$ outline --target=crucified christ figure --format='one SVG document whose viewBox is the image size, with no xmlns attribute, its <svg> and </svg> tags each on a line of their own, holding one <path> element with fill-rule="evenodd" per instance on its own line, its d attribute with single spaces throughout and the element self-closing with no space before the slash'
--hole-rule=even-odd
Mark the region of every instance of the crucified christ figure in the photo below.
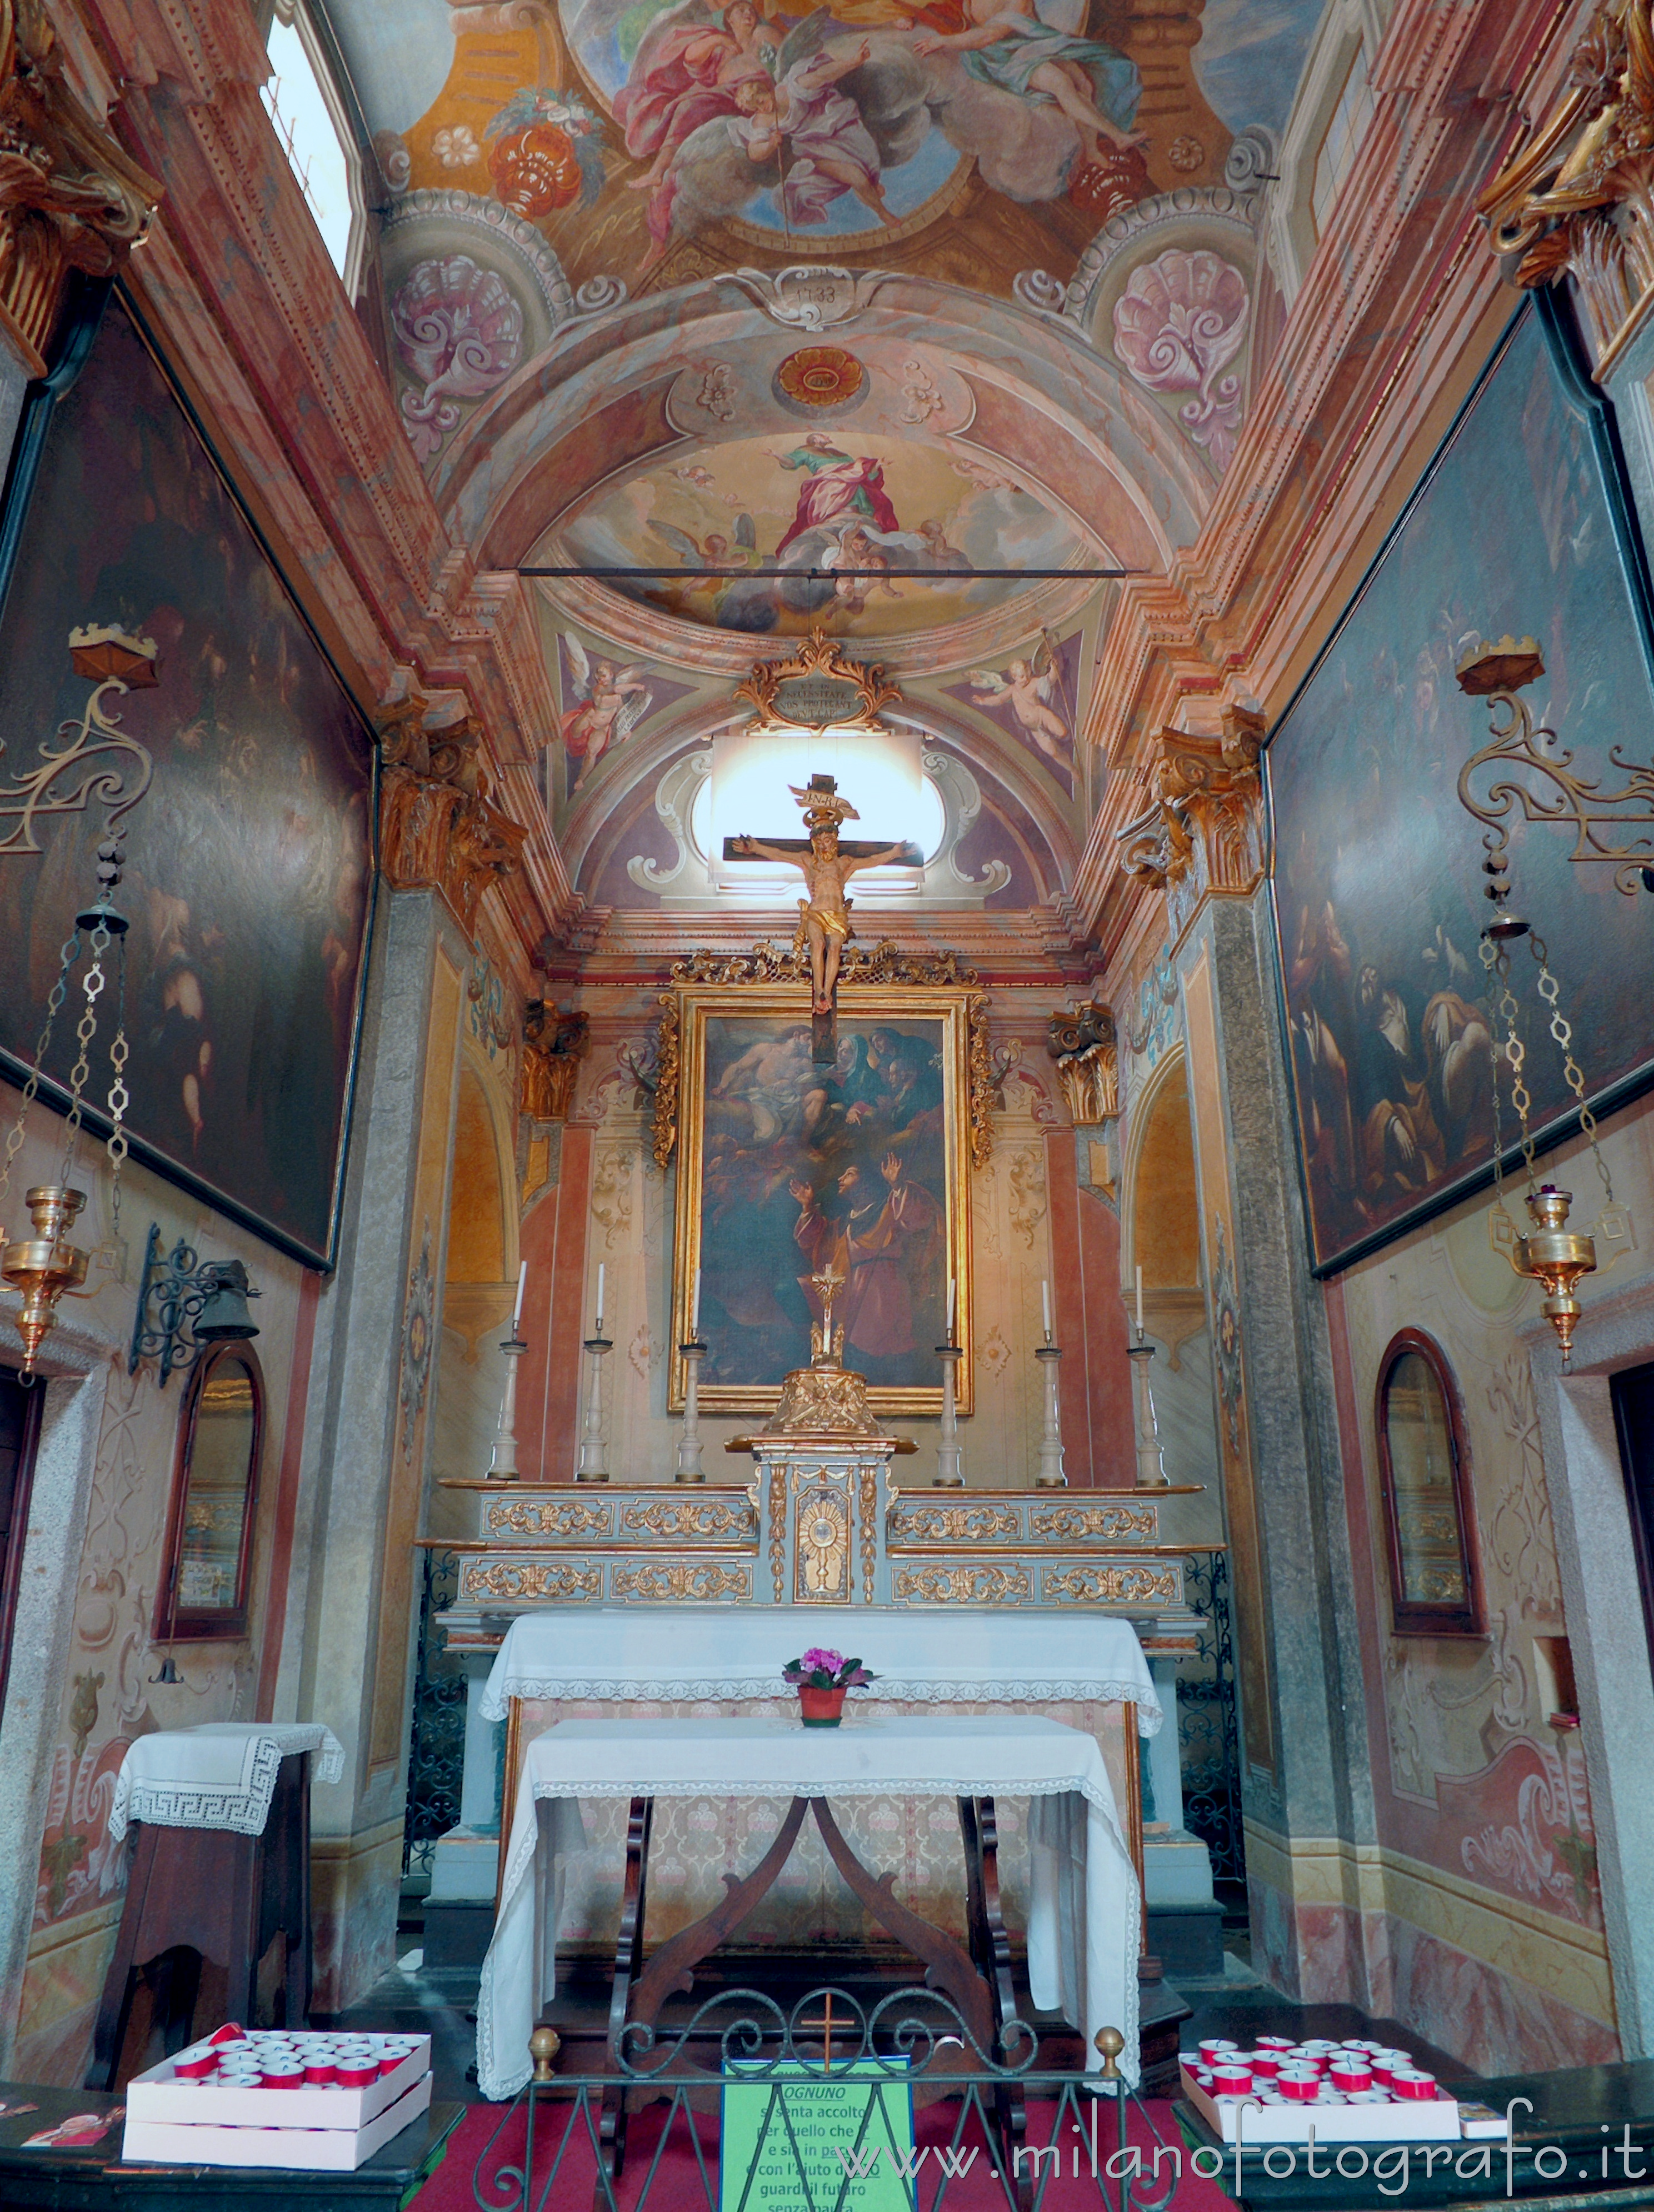
<svg viewBox="0 0 1654 2212">
<path fill-rule="evenodd" d="M 810 896 L 800 901 L 800 930 L 808 951 L 812 985 L 812 1012 L 819 1017 L 831 1014 L 843 945 L 853 934 L 845 888 L 850 876 L 858 871 L 897 862 L 916 864 L 921 856 L 906 841 L 876 848 L 859 842 L 842 848 L 838 830 L 844 818 L 858 819 L 855 809 L 836 790 L 832 778 L 822 775 L 804 789 L 789 787 L 805 814 L 809 836 L 807 848 L 795 839 L 771 844 L 745 835 L 727 840 L 727 854 L 731 858 L 769 860 L 799 868 Z"/>
</svg>

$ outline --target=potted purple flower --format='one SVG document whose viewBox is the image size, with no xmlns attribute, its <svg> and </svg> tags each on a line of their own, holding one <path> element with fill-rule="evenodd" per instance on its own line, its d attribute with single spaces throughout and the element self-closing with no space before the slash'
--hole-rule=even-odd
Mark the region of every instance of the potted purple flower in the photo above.
<svg viewBox="0 0 1654 2212">
<path fill-rule="evenodd" d="M 836 1727 L 840 1724 L 847 1687 L 867 1684 L 878 1679 L 854 1657 L 848 1658 L 835 1650 L 812 1647 L 783 1667 L 783 1679 L 798 1688 L 802 1723 L 806 1727 Z"/>
</svg>

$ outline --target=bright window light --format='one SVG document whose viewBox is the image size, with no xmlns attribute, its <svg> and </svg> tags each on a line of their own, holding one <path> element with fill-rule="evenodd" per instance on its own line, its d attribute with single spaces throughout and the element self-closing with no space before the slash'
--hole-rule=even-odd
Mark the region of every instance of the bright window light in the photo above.
<svg viewBox="0 0 1654 2212">
<path fill-rule="evenodd" d="M 1312 186 L 1311 213 L 1317 236 L 1323 228 L 1342 184 L 1353 164 L 1360 140 L 1374 112 L 1374 101 L 1366 70 L 1364 50 L 1359 47 L 1342 84 L 1317 158 Z"/>
<path fill-rule="evenodd" d="M 725 838 L 748 833 L 764 842 L 801 837 L 803 817 L 787 787 L 803 787 L 817 774 L 831 774 L 860 818 L 845 825 L 844 836 L 880 843 L 911 840 L 928 859 L 939 848 L 946 830 L 941 797 L 921 768 L 922 741 L 918 733 L 891 732 L 875 738 L 854 729 L 818 733 L 802 730 L 760 735 L 741 731 L 714 738 L 712 774 L 691 821 L 721 889 L 770 902 L 797 890 L 797 872 L 775 865 L 722 860 Z M 857 878 L 852 896 L 881 890 L 898 892 L 915 884 L 915 871 L 898 866 L 867 872 Z"/>
<path fill-rule="evenodd" d="M 353 223 L 348 143 L 342 135 L 317 65 L 295 22 L 283 21 L 279 14 L 273 19 L 267 44 L 273 74 L 262 88 L 264 103 L 337 272 L 345 280 L 351 252 Z"/>
</svg>

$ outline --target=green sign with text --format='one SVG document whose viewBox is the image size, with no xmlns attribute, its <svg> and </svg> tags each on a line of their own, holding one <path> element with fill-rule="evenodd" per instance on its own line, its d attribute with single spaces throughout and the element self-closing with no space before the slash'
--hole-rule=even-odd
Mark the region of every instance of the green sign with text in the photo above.
<svg viewBox="0 0 1654 2212">
<path fill-rule="evenodd" d="M 916 2169 L 924 2152 L 915 2153 L 912 2094 L 901 2063 L 864 2059 L 827 2069 L 792 2062 L 749 2067 L 733 2061 L 726 2069 L 721 2101 L 720 2212 L 915 2212 Z"/>
</svg>

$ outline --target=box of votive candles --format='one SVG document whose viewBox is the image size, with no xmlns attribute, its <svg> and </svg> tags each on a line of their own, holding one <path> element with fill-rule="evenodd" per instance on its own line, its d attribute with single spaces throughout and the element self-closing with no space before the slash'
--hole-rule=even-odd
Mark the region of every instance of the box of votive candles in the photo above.
<svg viewBox="0 0 1654 2212">
<path fill-rule="evenodd" d="M 296 2031 L 244 2031 L 232 2025 L 165 2060 L 127 2084 L 123 2158 L 134 2160 L 352 2171 L 425 2112 L 432 2098 L 429 2035 L 347 2035 Z"/>
<path fill-rule="evenodd" d="M 1316 2041 L 1294 2046 L 1285 2038 L 1263 2038 L 1250 2051 L 1226 2039 L 1213 2039 L 1180 2056 L 1183 2092 L 1225 2143 L 1297 2144 L 1318 2143 L 1456 2141 L 1468 2135 L 1505 2134 L 1504 2123 L 1481 2106 L 1462 2106 L 1405 2051 L 1371 2043 Z"/>
</svg>

